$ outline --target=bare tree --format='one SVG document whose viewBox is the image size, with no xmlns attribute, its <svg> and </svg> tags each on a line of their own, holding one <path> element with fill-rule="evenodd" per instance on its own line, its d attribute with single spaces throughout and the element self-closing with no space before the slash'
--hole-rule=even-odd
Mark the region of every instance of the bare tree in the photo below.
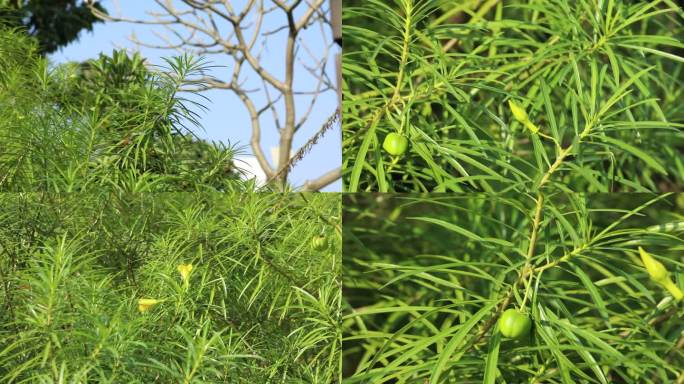
<svg viewBox="0 0 684 384">
<path fill-rule="evenodd" d="M 331 108 L 331 116 L 313 136 L 292 156 L 293 138 L 305 124 L 311 124 L 309 119 L 319 97 L 326 92 L 335 90 L 340 76 L 329 76 L 326 70 L 332 46 L 341 43 L 339 0 L 245 0 L 241 1 L 221 0 L 153 0 L 160 10 L 154 12 L 148 11 L 145 20 L 109 15 L 91 6 L 92 13 L 106 21 L 122 22 L 160 26 L 166 33 L 155 32 L 158 42 L 140 41 L 134 34 L 129 38 L 141 47 L 182 51 L 204 56 L 226 55 L 232 59 L 232 72 L 224 78 L 209 76 L 198 80 L 195 90 L 220 89 L 232 91 L 238 96 L 249 114 L 252 132 L 250 146 L 260 166 L 268 179 L 284 186 L 295 163 L 304 157 L 317 141 L 340 121 L 339 108 Z M 261 118 L 264 113 L 271 114 L 279 134 L 277 165 L 271 166 L 263 151 Z M 268 42 L 280 34 L 286 34 L 286 41 L 282 49 L 282 67 L 284 74 L 280 77 L 263 65 L 262 54 L 272 48 Z M 341 166 L 323 174 L 306 181 L 302 189 L 318 190 L 341 178 Z M 304 30 L 311 28 L 319 29 L 326 48 L 322 50 L 311 49 L 301 35 Z M 306 75 L 313 78 L 315 85 L 309 89 L 299 89 L 294 76 Z M 246 76 L 255 75 L 260 79 L 261 86 L 248 88 Z M 295 98 L 308 98 L 302 112 L 298 113 Z M 272 20 L 278 16 L 283 25 L 274 27 Z M 328 7 L 333 8 L 335 19 L 332 23 Z M 334 25 L 334 39 L 328 38 Z M 241 9 L 236 9 L 236 3 L 243 3 Z"/>
</svg>

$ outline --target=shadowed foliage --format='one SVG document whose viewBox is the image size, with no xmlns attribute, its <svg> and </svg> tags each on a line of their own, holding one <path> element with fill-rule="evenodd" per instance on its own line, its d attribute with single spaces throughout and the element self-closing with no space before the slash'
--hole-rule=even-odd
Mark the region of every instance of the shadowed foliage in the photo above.
<svg viewBox="0 0 684 384">
<path fill-rule="evenodd" d="M 490 196 L 483 194 L 401 195 L 344 195 L 344 317 L 343 322 L 345 383 L 613 383 L 680 383 L 684 378 L 680 369 L 684 363 L 683 307 L 669 291 L 648 276 L 637 250 L 641 246 L 666 267 L 677 291 L 684 289 L 684 195 L 597 194 L 556 193 L 545 198 L 538 216 L 533 214 L 539 201 L 530 195 Z M 503 337 L 498 327 L 497 316 L 511 308 L 519 309 L 532 321 L 531 333 L 518 340 Z"/>
<path fill-rule="evenodd" d="M 0 23 L 8 27 L 22 27 L 32 36 L 37 39 L 40 53 L 51 53 L 77 39 L 80 32 L 84 30 L 91 31 L 94 23 L 102 21 L 93 15 L 89 8 L 80 0 L 2 0 L 0 4 Z M 106 12 L 99 1 L 93 2 L 92 6 L 103 12 Z"/>
</svg>

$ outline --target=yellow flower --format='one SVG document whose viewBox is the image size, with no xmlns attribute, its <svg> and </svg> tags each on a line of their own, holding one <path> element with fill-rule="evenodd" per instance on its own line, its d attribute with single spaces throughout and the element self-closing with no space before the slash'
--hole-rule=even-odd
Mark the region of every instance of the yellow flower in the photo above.
<svg viewBox="0 0 684 384">
<path fill-rule="evenodd" d="M 143 313 L 150 309 L 153 306 L 161 302 L 163 300 L 151 299 L 139 299 L 138 302 L 138 308 L 141 313 Z"/>
<path fill-rule="evenodd" d="M 189 278 L 189 276 L 193 268 L 193 264 L 182 264 L 178 265 L 177 270 L 180 272 L 182 280 L 185 282 L 187 282 Z"/>
<path fill-rule="evenodd" d="M 646 270 L 651 278 L 658 283 L 662 283 L 668 279 L 669 274 L 665 266 L 654 258 L 647 252 L 641 247 L 638 248 L 643 263 Z"/>
</svg>

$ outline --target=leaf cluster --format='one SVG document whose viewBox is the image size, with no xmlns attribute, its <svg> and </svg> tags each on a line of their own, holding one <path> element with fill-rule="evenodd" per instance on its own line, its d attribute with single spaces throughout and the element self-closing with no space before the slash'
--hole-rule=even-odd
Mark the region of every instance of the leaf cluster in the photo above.
<svg viewBox="0 0 684 384">
<path fill-rule="evenodd" d="M 684 110 L 681 102 L 684 80 L 684 10 L 672 0 L 632 1 L 616 0 L 484 1 L 370 0 L 366 2 L 351 2 L 344 8 L 343 105 L 344 126 L 343 161 L 345 188 L 349 191 L 477 192 L 522 191 L 555 184 L 578 192 L 677 191 L 684 182 L 684 166 L 682 162 Z M 409 152 L 395 158 L 382 151 L 382 140 L 393 131 L 409 137 Z M 517 122 L 507 105 L 510 99 L 523 107 L 533 125 Z"/>
</svg>

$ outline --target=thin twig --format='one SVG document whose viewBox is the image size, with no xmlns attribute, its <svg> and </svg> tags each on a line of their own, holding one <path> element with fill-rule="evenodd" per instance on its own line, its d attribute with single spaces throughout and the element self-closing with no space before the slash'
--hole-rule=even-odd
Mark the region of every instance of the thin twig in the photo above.
<svg viewBox="0 0 684 384">
<path fill-rule="evenodd" d="M 318 132 L 311 137 L 287 162 L 272 176 L 267 180 L 267 184 L 275 180 L 278 180 L 282 175 L 290 172 L 296 163 L 304 158 L 304 157 L 325 134 L 328 131 L 333 127 L 336 122 L 340 120 L 340 111 L 338 108 L 320 128 Z"/>
</svg>

